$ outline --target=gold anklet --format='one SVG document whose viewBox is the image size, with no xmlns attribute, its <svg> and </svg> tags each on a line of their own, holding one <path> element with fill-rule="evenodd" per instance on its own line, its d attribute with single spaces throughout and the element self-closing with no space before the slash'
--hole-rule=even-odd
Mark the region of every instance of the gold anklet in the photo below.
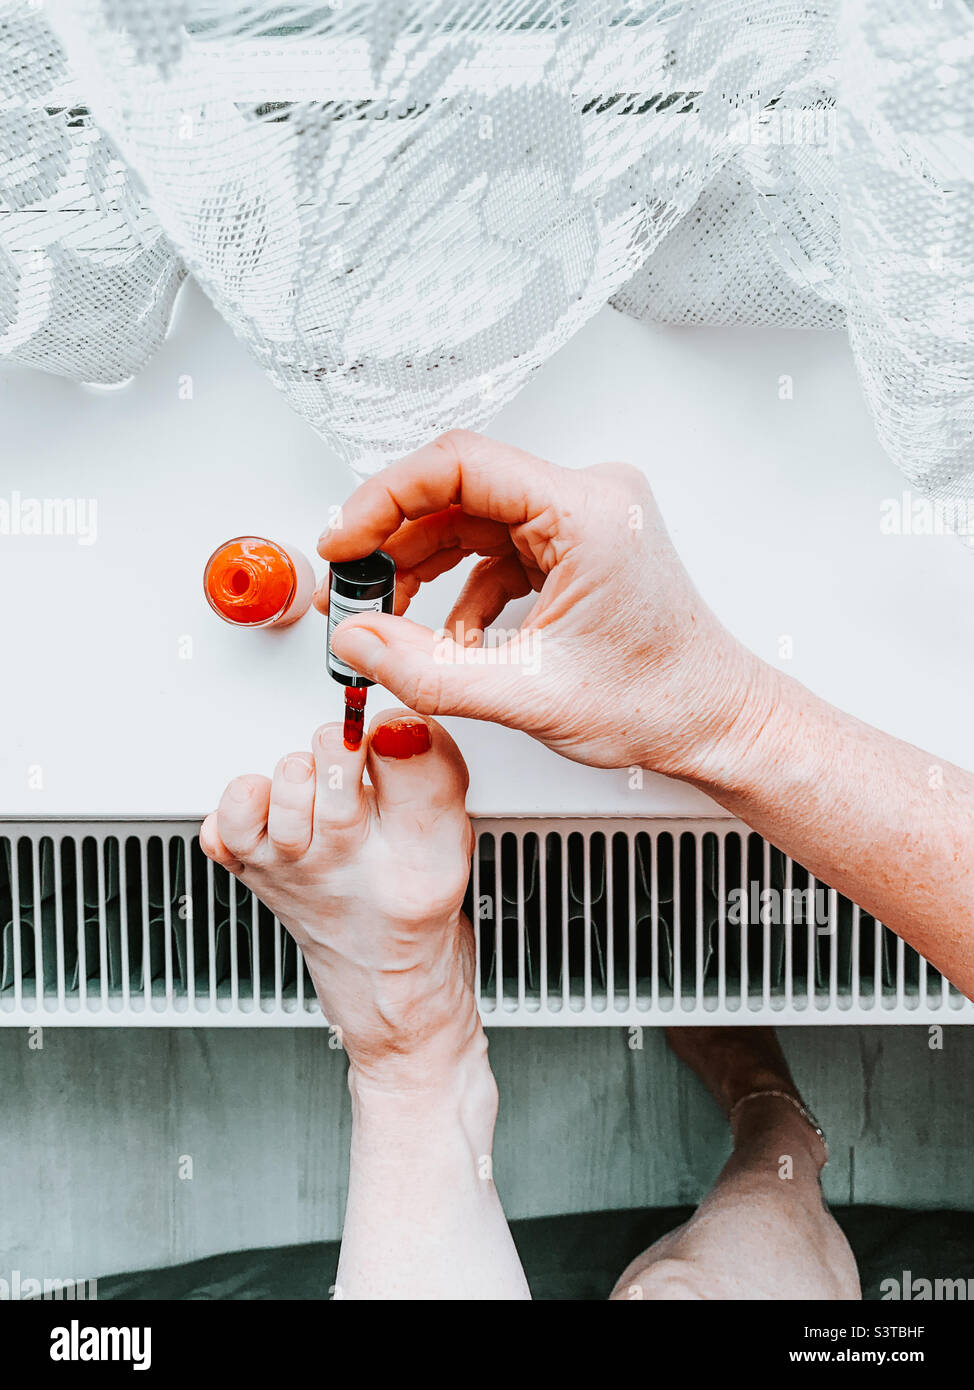
<svg viewBox="0 0 974 1390">
<path fill-rule="evenodd" d="M 829 1161 L 830 1152 L 829 1145 L 823 1130 L 818 1121 L 810 1109 L 793 1095 L 781 1090 L 756 1090 L 740 1098 L 732 1107 L 728 1115 L 728 1121 L 732 1126 L 735 1115 L 739 1108 L 748 1101 L 759 1098 L 780 1098 L 790 1102 L 809 1125 L 822 1143 L 825 1153 L 825 1163 Z"/>
</svg>

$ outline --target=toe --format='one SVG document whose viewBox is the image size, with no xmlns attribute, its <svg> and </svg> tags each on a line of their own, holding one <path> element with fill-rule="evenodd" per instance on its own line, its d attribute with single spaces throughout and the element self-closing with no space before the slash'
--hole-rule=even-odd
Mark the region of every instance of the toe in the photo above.
<svg viewBox="0 0 974 1390">
<path fill-rule="evenodd" d="M 213 812 L 206 817 L 200 829 L 199 838 L 201 847 L 205 855 L 214 862 L 235 873 L 242 867 L 241 863 L 227 848 L 220 837 L 217 825 L 217 813 Z"/>
<path fill-rule="evenodd" d="M 284 859 L 300 858 L 307 850 L 311 842 L 315 787 L 315 765 L 312 756 L 306 752 L 294 752 L 281 759 L 276 768 L 272 779 L 267 825 L 268 840 L 272 849 Z"/>
<path fill-rule="evenodd" d="M 407 710 L 390 710 L 379 715 L 370 729 L 368 756 L 369 775 L 376 792 L 379 813 L 384 825 L 397 821 L 414 833 L 445 813 L 455 811 L 459 819 L 466 819 L 464 803 L 468 782 L 466 765 L 454 741 L 436 721 L 419 716 Z"/>
<path fill-rule="evenodd" d="M 342 724 L 332 723 L 321 726 L 314 735 L 313 744 L 315 769 L 314 830 L 327 833 L 329 828 L 351 824 L 361 817 L 365 804 L 362 776 L 365 763 L 365 741 L 356 749 L 349 749 L 344 742 Z"/>
<path fill-rule="evenodd" d="M 265 843 L 271 783 L 267 777 L 251 774 L 239 777 L 230 782 L 224 792 L 217 811 L 217 832 L 224 845 L 243 864 L 254 860 Z"/>
</svg>

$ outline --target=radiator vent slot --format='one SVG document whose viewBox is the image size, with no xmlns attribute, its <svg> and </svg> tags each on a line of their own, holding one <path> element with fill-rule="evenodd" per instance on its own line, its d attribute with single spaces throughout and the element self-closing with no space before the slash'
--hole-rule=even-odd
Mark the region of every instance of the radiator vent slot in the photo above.
<svg viewBox="0 0 974 1390">
<path fill-rule="evenodd" d="M 493 1024 L 569 1025 L 717 1021 L 827 1022 L 972 1021 L 974 1007 L 919 955 L 883 926 L 735 820 L 476 820 L 477 844 L 465 906 L 478 936 L 477 981 L 482 1013 Z M 264 905 L 199 851 L 195 823 L 0 823 L 0 1024 L 290 1026 L 324 1024 L 306 968 L 288 934 Z"/>
</svg>

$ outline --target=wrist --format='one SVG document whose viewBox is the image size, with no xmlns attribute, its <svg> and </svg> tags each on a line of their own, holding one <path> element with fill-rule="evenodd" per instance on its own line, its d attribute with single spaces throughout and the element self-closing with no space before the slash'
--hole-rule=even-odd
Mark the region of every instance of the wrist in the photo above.
<svg viewBox="0 0 974 1390">
<path fill-rule="evenodd" d="M 730 640 L 727 644 L 713 644 L 705 655 L 705 668 L 694 685 L 693 707 L 686 720 L 690 726 L 678 741 L 673 766 L 656 768 L 690 782 L 717 800 L 745 794 L 761 777 L 774 756 L 778 713 L 783 700 L 784 676 L 740 644 Z"/>
</svg>

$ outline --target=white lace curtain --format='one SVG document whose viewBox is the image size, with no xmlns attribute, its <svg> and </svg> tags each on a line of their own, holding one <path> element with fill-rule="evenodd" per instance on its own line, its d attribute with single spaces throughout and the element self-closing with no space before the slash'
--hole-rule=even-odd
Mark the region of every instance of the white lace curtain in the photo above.
<svg viewBox="0 0 974 1390">
<path fill-rule="evenodd" d="M 295 407 L 358 471 L 367 473 L 449 425 L 482 426 L 541 363 L 606 302 L 641 317 L 683 323 L 846 327 L 881 441 L 915 486 L 943 503 L 974 501 L 974 15 L 962 0 L 676 0 L 626 4 L 609 0 L 333 0 L 329 3 L 260 5 L 223 0 L 0 0 L 0 355 L 87 381 L 117 382 L 138 370 L 163 338 L 180 278 L 189 270 Z"/>
</svg>

